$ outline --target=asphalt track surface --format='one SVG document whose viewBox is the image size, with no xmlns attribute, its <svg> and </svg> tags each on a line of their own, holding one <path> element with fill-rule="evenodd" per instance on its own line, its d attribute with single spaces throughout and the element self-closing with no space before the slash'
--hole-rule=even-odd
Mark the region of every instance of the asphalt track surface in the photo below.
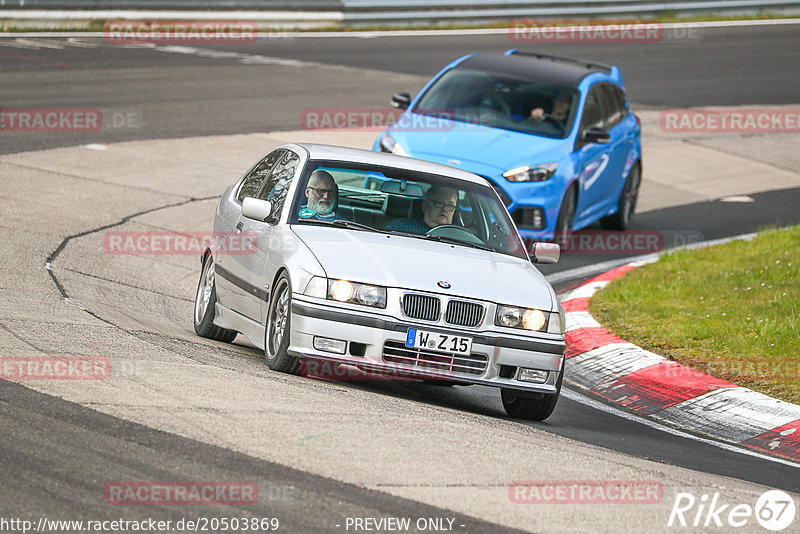
<svg viewBox="0 0 800 534">
<path fill-rule="evenodd" d="M 473 50 L 501 51 L 513 46 L 506 35 L 485 36 L 360 38 L 270 40 L 246 46 L 225 46 L 225 51 L 308 62 L 310 68 L 282 70 L 279 76 L 257 64 L 246 67 L 192 53 L 165 53 L 148 49 L 124 49 L 107 45 L 34 46 L 0 46 L 0 108 L 85 107 L 134 111 L 145 118 L 143 126 L 91 135 L 0 134 L 0 154 L 93 142 L 300 129 L 300 111 L 312 107 L 384 107 L 392 90 L 415 91 L 446 62 Z M 294 498 L 277 500 L 247 514 L 258 516 L 279 515 L 290 532 L 340 531 L 335 521 L 348 516 L 454 516 L 451 512 L 328 479 L 117 419 L 8 382 L 0 382 L 0 463 L 0 510 L 3 516 L 44 515 L 67 517 L 78 508 L 84 517 L 139 517 L 141 511 L 109 509 L 93 501 L 105 480 L 128 479 L 152 480 L 261 478 L 292 488 Z M 545 45 L 536 49 L 586 57 L 621 65 L 633 103 L 659 108 L 699 106 L 796 103 L 800 65 L 794 48 L 799 34 L 796 26 L 706 30 L 700 43 Z M 800 477 L 796 468 L 675 436 L 576 402 L 573 397 L 561 399 L 555 414 L 538 429 L 642 458 L 800 493 Z M 748 232 L 770 224 L 780 225 L 800 222 L 800 190 L 753 194 L 754 204 L 710 202 L 638 214 L 633 229 L 694 228 L 707 239 Z M 495 418 L 504 418 L 494 391 L 486 388 L 441 388 L 412 384 L 347 386 L 381 395 L 406 398 Z M 330 86 L 314 72 L 313 63 L 386 71 L 386 84 L 354 91 Z M 570 256 L 557 266 L 558 270 L 581 266 L 608 258 Z M 469 532 L 500 532 L 502 527 L 466 517 Z M 218 509 L 197 509 L 197 515 L 226 515 Z M 182 515 L 168 509 L 158 511 L 163 519 Z M 313 514 L 302 503 L 315 502 Z"/>
</svg>

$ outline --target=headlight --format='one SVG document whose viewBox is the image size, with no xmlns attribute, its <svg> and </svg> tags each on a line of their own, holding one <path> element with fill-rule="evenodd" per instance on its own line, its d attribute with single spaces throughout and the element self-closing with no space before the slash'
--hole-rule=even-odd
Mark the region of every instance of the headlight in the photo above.
<svg viewBox="0 0 800 534">
<path fill-rule="evenodd" d="M 385 308 L 387 299 L 385 287 L 371 285 L 352 282 L 345 280 L 336 280 L 328 279 L 328 287 L 327 298 L 341 302 L 351 303 L 380 308 Z"/>
<path fill-rule="evenodd" d="M 402 146 L 398 143 L 388 134 L 384 134 L 380 142 L 381 151 L 391 153 L 402 156 L 408 156 L 409 154 L 404 150 Z"/>
<path fill-rule="evenodd" d="M 558 164 L 555 163 L 520 167 L 506 171 L 502 174 L 506 179 L 513 182 L 544 181 L 552 177 L 557 170 Z"/>
<path fill-rule="evenodd" d="M 329 281 L 329 298 L 342 302 L 346 302 L 350 300 L 354 293 L 354 289 L 353 284 L 345 280 L 337 280 L 333 281 Z"/>
<path fill-rule="evenodd" d="M 500 305 L 497 309 L 495 324 L 499 326 L 524 329 L 534 331 L 546 331 L 548 320 L 550 313 L 536 309 L 529 309 L 510 306 L 504 306 Z"/>
</svg>

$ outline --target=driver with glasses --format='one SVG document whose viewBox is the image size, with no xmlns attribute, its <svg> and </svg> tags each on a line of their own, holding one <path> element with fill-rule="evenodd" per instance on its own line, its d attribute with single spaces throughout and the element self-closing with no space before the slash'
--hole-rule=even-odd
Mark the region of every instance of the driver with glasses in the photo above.
<svg viewBox="0 0 800 534">
<path fill-rule="evenodd" d="M 402 218 L 396 219 L 384 227 L 388 230 L 394 230 L 411 233 L 425 234 L 430 230 L 438 226 L 452 224 L 454 213 L 458 206 L 458 190 L 438 185 L 433 185 L 425 194 L 423 198 L 421 218 Z"/>
<path fill-rule="evenodd" d="M 329 172 L 322 170 L 315 170 L 311 175 L 305 193 L 308 203 L 302 206 L 299 215 L 302 218 L 312 218 L 321 220 L 332 221 L 338 218 L 335 210 L 338 203 L 338 187 L 333 177 Z"/>
</svg>

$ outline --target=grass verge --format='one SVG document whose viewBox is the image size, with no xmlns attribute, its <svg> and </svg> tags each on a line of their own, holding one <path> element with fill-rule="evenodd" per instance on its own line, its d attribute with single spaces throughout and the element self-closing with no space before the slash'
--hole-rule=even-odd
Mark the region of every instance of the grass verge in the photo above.
<svg viewBox="0 0 800 534">
<path fill-rule="evenodd" d="M 590 311 L 603 326 L 630 342 L 695 369 L 786 401 L 800 404 L 800 256 L 800 225 L 788 228 L 765 230 L 752 241 L 737 241 L 701 250 L 681 250 L 664 255 L 659 262 L 633 270 L 595 295 L 590 302 Z"/>
</svg>

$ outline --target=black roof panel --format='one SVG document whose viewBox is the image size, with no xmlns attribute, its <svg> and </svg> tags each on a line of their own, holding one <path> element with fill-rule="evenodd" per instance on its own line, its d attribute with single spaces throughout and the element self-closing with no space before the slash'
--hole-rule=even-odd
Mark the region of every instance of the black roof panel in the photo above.
<svg viewBox="0 0 800 534">
<path fill-rule="evenodd" d="M 599 63 L 570 58 L 540 54 L 519 52 L 508 55 L 498 53 L 486 54 L 479 54 L 469 58 L 459 64 L 456 68 L 462 68 L 521 78 L 529 81 L 550 83 L 575 89 L 584 77 L 590 74 L 598 72 L 606 74 L 610 74 L 610 67 Z"/>
</svg>

